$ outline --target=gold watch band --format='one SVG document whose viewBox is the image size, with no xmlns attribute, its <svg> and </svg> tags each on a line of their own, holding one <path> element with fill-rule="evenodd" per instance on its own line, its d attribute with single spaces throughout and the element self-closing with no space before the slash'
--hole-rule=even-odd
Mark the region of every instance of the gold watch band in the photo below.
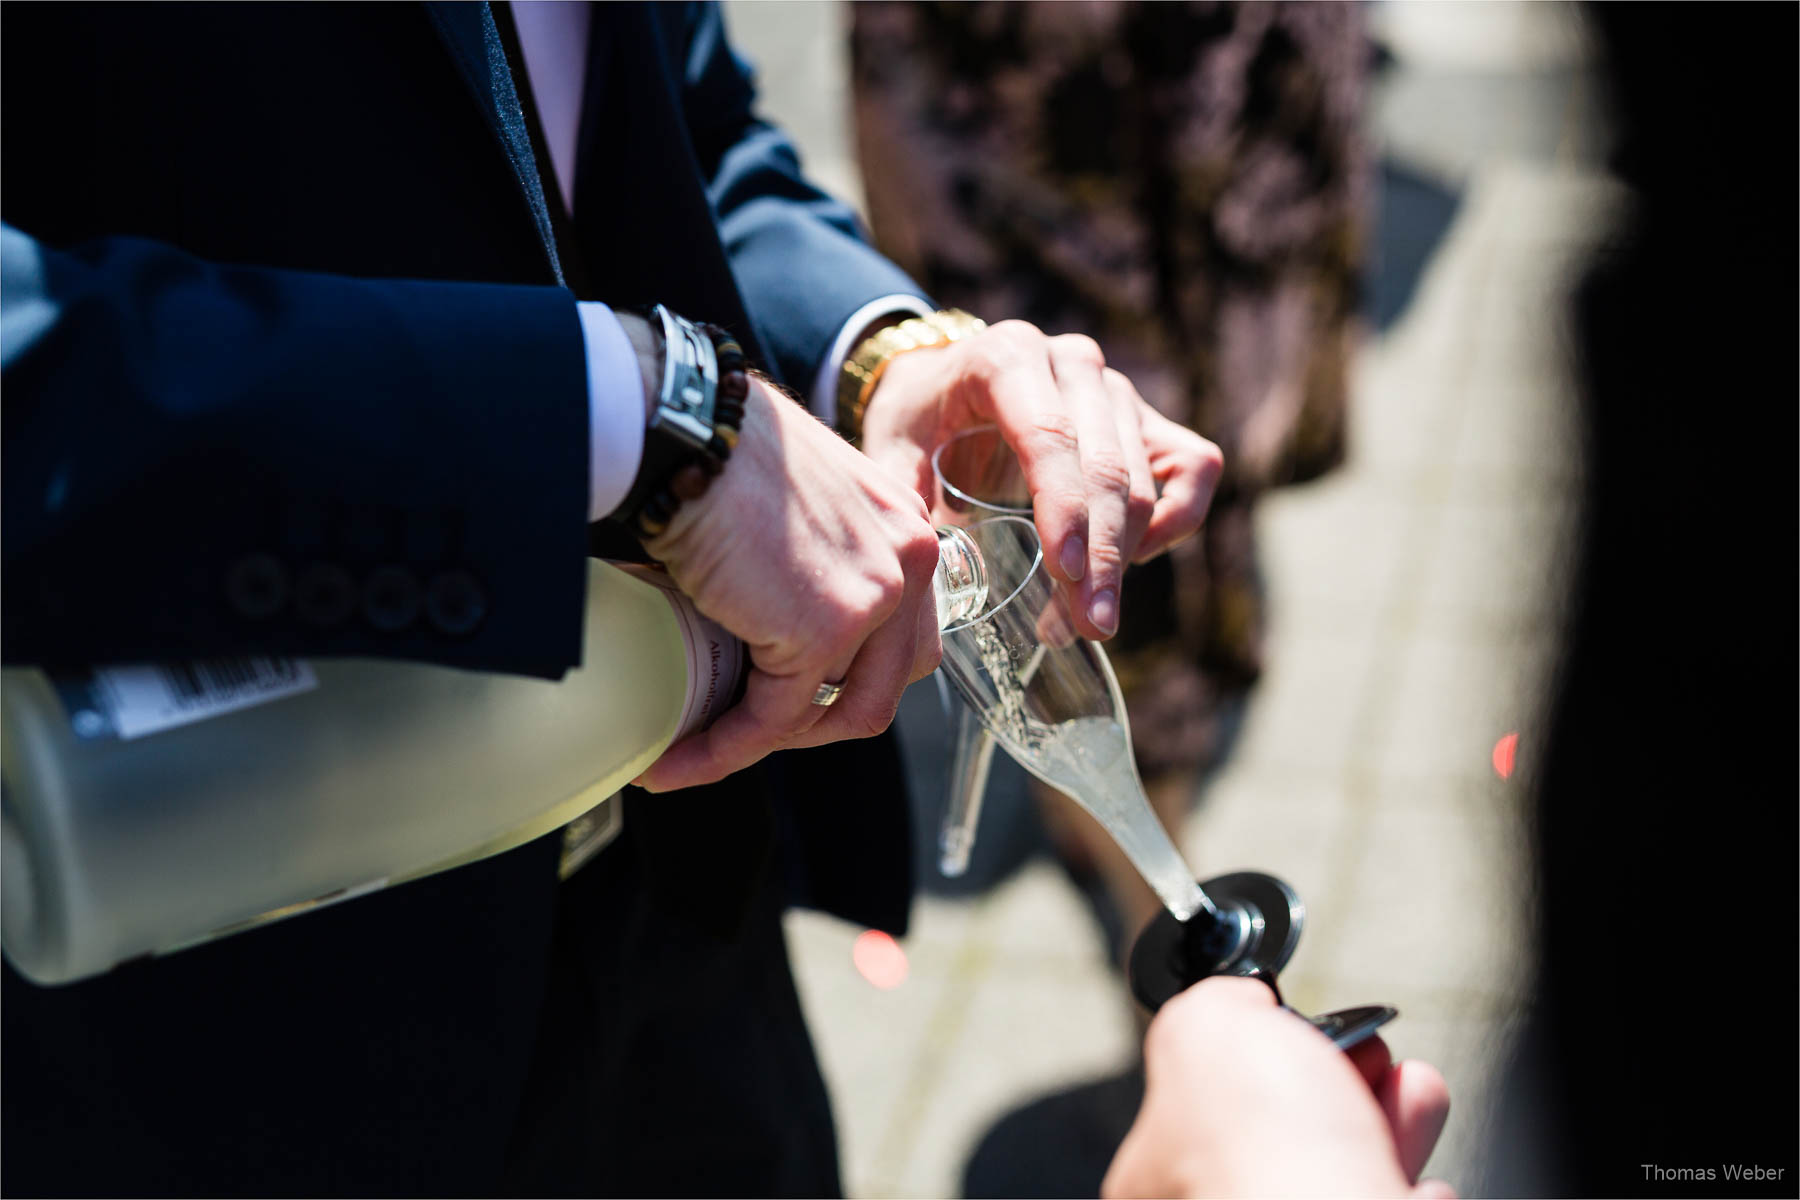
<svg viewBox="0 0 1800 1200">
<path fill-rule="evenodd" d="M 883 328 L 862 341 L 845 360 L 839 376 L 837 398 L 837 426 L 839 433 L 853 444 L 860 444 L 864 416 L 869 400 L 887 365 L 901 354 L 914 350 L 942 346 L 972 336 L 986 328 L 985 322 L 962 310 L 942 310 L 927 317 L 913 317 Z"/>
</svg>

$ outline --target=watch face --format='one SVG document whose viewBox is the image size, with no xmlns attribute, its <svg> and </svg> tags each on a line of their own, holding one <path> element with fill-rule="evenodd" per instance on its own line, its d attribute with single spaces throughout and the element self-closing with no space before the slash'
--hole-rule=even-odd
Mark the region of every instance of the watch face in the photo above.
<svg viewBox="0 0 1800 1200">
<path fill-rule="evenodd" d="M 717 359 L 711 340 L 700 329 L 658 305 L 665 337 L 665 366 L 663 386 L 650 427 L 650 431 L 670 436 L 689 449 L 704 449 L 713 437 L 715 401 L 718 383 Z"/>
</svg>

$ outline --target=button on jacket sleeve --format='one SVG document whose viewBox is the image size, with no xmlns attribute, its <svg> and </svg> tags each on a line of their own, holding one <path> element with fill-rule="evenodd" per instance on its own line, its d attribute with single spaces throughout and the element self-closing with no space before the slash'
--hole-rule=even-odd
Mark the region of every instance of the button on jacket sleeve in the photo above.
<svg viewBox="0 0 1800 1200">
<path fill-rule="evenodd" d="M 8 662 L 105 662 L 241 652 L 406 657 L 555 678 L 580 659 L 589 482 L 588 375 L 575 299 L 561 287 L 396 281 L 212 264 L 156 241 L 109 237 L 56 251 L 9 227 L 0 250 L 4 366 L 5 594 L 0 642 Z"/>
</svg>

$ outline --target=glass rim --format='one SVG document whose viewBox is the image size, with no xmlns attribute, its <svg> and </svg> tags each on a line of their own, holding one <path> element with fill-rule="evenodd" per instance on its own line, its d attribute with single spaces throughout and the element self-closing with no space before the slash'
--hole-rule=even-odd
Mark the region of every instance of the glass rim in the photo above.
<svg viewBox="0 0 1800 1200">
<path fill-rule="evenodd" d="M 1008 516 L 1027 517 L 1033 513 L 1033 508 L 996 503 L 973 496 L 951 483 L 946 477 L 941 465 L 941 455 L 954 444 L 977 434 L 1001 433 L 997 424 L 985 424 L 970 427 L 959 431 L 941 443 L 931 453 L 931 463 L 933 474 L 939 486 L 946 492 L 969 505 L 995 513 Z"/>
<path fill-rule="evenodd" d="M 1034 524 L 1028 517 L 1018 515 L 1007 514 L 990 517 L 975 523 L 965 529 L 967 533 L 980 526 L 992 523 L 1001 522 L 1022 524 L 1031 531 L 1035 547 L 1033 560 L 1030 567 L 1005 599 L 984 609 L 981 614 L 941 630 L 940 637 L 960 632 L 988 620 L 1010 605 L 1041 570 L 1044 558 L 1043 544 Z"/>
</svg>

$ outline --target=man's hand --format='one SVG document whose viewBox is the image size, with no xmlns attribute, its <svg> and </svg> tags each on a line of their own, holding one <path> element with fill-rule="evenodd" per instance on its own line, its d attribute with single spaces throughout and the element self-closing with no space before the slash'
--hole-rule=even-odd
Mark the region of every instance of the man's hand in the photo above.
<svg viewBox="0 0 1800 1200">
<path fill-rule="evenodd" d="M 1450 1100 L 1441 1074 L 1417 1060 L 1392 1065 L 1385 1043 L 1374 1037 L 1345 1054 L 1299 1018 L 1278 1008 L 1270 989 L 1254 980 L 1218 976 L 1201 982 L 1165 1005 L 1151 1024 L 1145 1045 L 1147 1096 L 1103 1183 L 1103 1197 L 1301 1195 L 1455 1197 L 1442 1180 L 1414 1184 L 1445 1122 Z"/>
<path fill-rule="evenodd" d="M 869 456 L 926 496 L 933 493 L 930 453 L 953 433 L 976 424 L 994 423 L 1018 456 L 1032 494 L 1034 519 L 1044 544 L 1046 567 L 1071 588 L 1074 610 L 1083 637 L 1109 638 L 1118 628 L 1120 583 L 1126 563 L 1151 558 L 1195 532 L 1203 521 L 1223 464 L 1217 446 L 1157 413 L 1122 374 L 1106 367 L 1099 346 L 1080 334 L 1049 337 L 1025 322 L 1007 321 L 947 346 L 904 353 L 888 363 L 864 416 L 863 448 Z"/>
<path fill-rule="evenodd" d="M 745 697 L 708 729 L 672 746 L 638 782 L 653 792 L 714 782 L 774 751 L 878 734 L 892 722 L 904 686 L 934 671 L 941 653 L 930 584 L 938 561 L 936 536 L 921 496 L 860 454 L 795 404 L 752 376 L 740 439 L 726 466 L 702 496 L 682 504 L 665 533 L 646 545 L 703 612 L 746 642 L 752 661 Z M 810 703 L 821 682 L 844 682 L 842 697 L 829 709 Z"/>
</svg>

